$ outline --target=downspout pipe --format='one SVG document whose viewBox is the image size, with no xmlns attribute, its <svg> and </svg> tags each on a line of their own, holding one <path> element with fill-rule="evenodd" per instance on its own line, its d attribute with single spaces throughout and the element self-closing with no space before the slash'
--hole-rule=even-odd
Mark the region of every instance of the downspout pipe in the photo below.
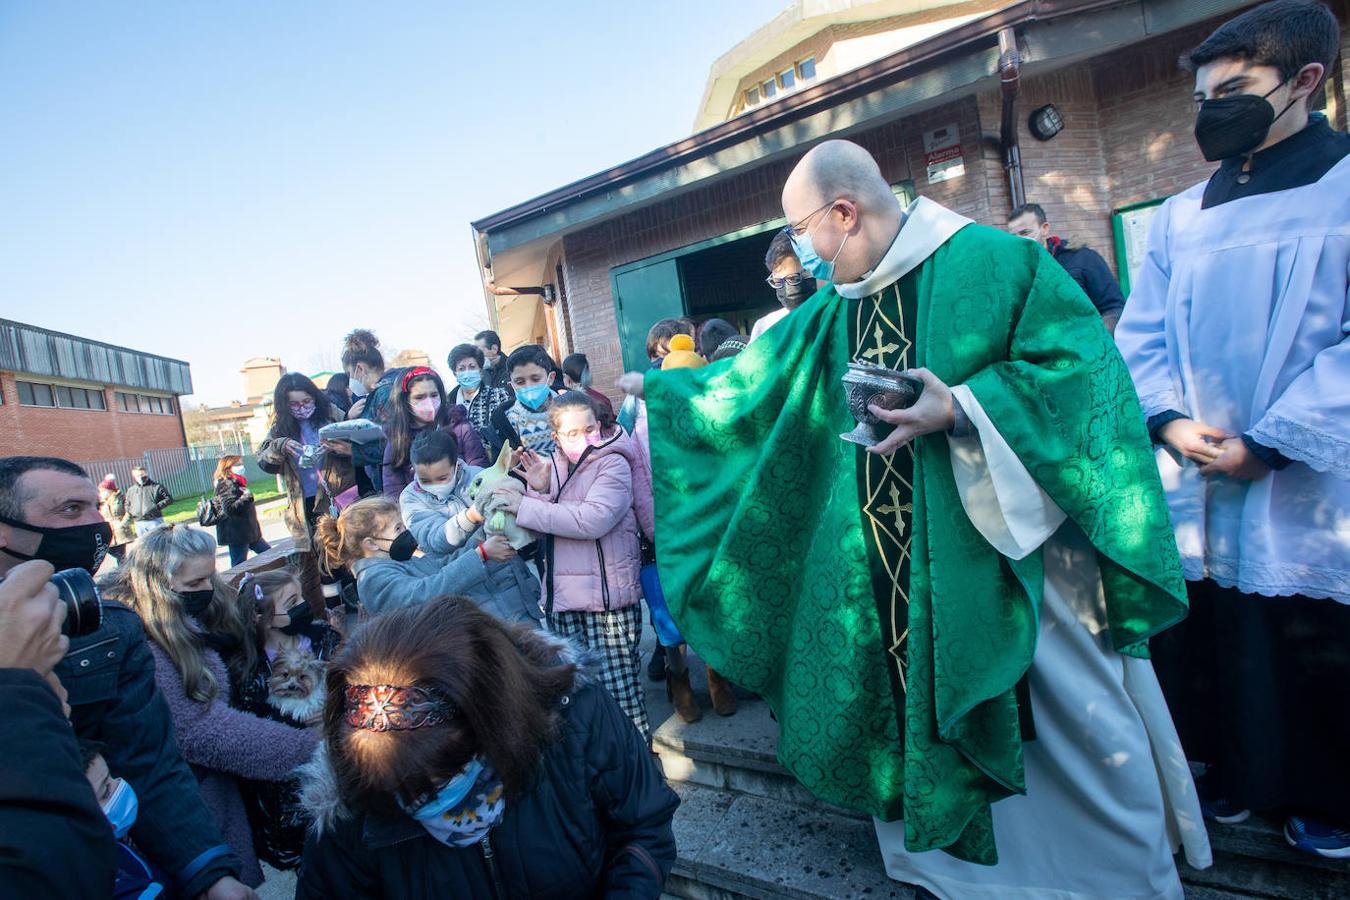
<svg viewBox="0 0 1350 900">
<path fill-rule="evenodd" d="M 1020 75 L 1021 57 L 1017 46 L 1016 33 L 1012 27 L 1005 27 L 998 32 L 999 50 L 998 72 L 1000 80 L 1002 102 L 1000 136 L 1000 149 L 1008 183 L 1010 207 L 1017 208 L 1026 202 L 1016 115 L 1016 102 L 1020 87 Z"/>
</svg>

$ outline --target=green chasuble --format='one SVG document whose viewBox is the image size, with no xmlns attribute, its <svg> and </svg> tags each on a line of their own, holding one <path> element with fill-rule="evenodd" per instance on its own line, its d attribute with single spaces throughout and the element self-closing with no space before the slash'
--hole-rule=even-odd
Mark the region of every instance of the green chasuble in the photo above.
<svg viewBox="0 0 1350 900">
<path fill-rule="evenodd" d="M 645 381 L 661 579 L 670 608 L 690 645 L 716 670 L 765 698 L 780 722 L 779 759 L 816 797 L 892 821 L 904 817 L 909 851 L 944 849 L 965 860 L 996 862 L 990 803 L 1025 790 L 1017 690 L 1035 652 L 1043 574 L 1040 550 L 1017 562 L 1002 556 L 973 527 L 960 503 L 944 434 L 928 435 L 885 460 L 838 438 L 853 427 L 840 380 L 850 360 L 927 367 L 948 385 L 965 384 L 1037 483 L 1096 547 L 1113 647 L 1123 653 L 1145 657 L 1147 638 L 1185 616 L 1184 584 L 1156 465 L 1128 371 L 1090 302 L 1063 269 L 1036 244 L 987 228 L 967 224 L 894 284 L 856 301 L 825 288 L 734 358 L 697 369 L 650 372 Z"/>
</svg>

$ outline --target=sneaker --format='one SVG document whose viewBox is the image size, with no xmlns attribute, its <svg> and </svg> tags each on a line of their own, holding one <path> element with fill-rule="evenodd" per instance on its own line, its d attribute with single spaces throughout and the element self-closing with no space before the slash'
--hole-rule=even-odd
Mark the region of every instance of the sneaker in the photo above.
<svg viewBox="0 0 1350 900">
<path fill-rule="evenodd" d="M 658 643 L 654 651 L 647 667 L 647 671 L 648 677 L 651 682 L 660 682 L 665 680 L 667 676 L 666 665 L 666 648 Z"/>
<path fill-rule="evenodd" d="M 1251 815 L 1250 809 L 1238 807 L 1224 798 L 1219 798 L 1212 800 L 1201 799 L 1201 805 L 1202 814 L 1206 818 L 1222 824 L 1233 825 L 1245 822 Z"/>
<path fill-rule="evenodd" d="M 1350 858 L 1350 828 L 1326 824 L 1300 816 L 1292 816 L 1285 822 L 1284 831 L 1286 839 L 1291 846 L 1304 852 L 1330 858 L 1345 859 Z"/>
</svg>

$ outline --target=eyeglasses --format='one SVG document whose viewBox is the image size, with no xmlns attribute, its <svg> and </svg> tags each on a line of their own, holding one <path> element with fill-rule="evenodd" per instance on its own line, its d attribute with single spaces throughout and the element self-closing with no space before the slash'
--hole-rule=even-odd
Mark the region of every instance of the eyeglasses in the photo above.
<svg viewBox="0 0 1350 900">
<path fill-rule="evenodd" d="M 782 231 L 790 236 L 799 236 L 805 229 L 805 224 L 820 213 L 834 206 L 839 201 L 836 199 L 828 202 L 795 223 L 787 224 Z"/>
<path fill-rule="evenodd" d="M 562 440 L 573 441 L 586 436 L 598 433 L 598 426 L 589 426 L 583 429 L 577 429 L 559 433 L 558 435 Z"/>
<path fill-rule="evenodd" d="M 791 286 L 797 286 L 801 284 L 805 277 L 803 273 L 798 272 L 780 278 L 773 276 L 769 276 L 765 279 L 767 284 L 776 290 L 786 285 Z"/>
</svg>

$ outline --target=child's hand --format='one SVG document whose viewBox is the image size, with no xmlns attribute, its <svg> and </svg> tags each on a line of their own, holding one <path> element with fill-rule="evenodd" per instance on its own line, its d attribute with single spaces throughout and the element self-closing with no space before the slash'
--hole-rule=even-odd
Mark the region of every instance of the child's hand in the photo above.
<svg viewBox="0 0 1350 900">
<path fill-rule="evenodd" d="M 514 469 L 523 475 L 531 488 L 540 493 L 545 493 L 549 490 L 551 483 L 551 465 L 548 459 L 531 450 L 523 449 L 519 452 L 519 459 Z"/>
<path fill-rule="evenodd" d="M 509 560 L 518 554 L 503 535 L 492 535 L 483 542 L 482 547 L 484 555 L 491 561 L 504 562 Z"/>
<path fill-rule="evenodd" d="M 515 515 L 519 510 L 522 499 L 522 492 L 507 485 L 500 485 L 493 490 L 489 506 L 491 510 L 503 510 Z"/>
</svg>

